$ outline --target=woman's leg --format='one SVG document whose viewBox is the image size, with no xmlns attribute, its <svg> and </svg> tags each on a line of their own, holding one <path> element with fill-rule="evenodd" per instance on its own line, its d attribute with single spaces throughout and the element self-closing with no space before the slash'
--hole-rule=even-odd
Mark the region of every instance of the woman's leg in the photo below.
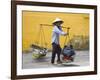
<svg viewBox="0 0 100 80">
<path fill-rule="evenodd" d="M 53 64 L 54 63 L 57 51 L 57 49 L 56 51 L 57 47 L 56 44 L 52 44 L 52 52 L 51 63 Z"/>
<path fill-rule="evenodd" d="M 61 62 L 60 57 L 61 53 L 61 49 L 60 45 L 58 45 L 57 50 L 57 55 L 58 57 L 57 62 Z"/>
</svg>

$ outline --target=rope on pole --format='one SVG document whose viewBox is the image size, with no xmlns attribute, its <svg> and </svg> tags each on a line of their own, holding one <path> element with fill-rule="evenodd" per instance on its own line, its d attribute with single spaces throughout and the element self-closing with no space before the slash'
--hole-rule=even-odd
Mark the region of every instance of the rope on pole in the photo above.
<svg viewBox="0 0 100 80">
<path fill-rule="evenodd" d="M 66 42 L 68 38 L 70 39 L 69 35 L 69 31 L 70 27 L 67 27 L 67 33 L 64 43 L 64 47 L 66 43 Z"/>
</svg>

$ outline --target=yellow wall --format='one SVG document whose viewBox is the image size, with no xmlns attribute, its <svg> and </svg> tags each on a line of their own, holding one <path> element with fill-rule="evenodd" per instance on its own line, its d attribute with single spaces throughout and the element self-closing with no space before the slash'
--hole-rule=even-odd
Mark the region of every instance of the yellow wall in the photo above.
<svg viewBox="0 0 100 80">
<path fill-rule="evenodd" d="M 22 34 L 23 32 L 22 36 L 23 34 L 23 42 L 22 40 L 23 44 L 22 43 L 23 47 L 23 50 L 28 50 L 31 44 L 33 44 L 37 41 L 39 41 L 36 39 L 40 39 L 36 37 L 40 37 L 38 35 L 40 27 L 40 24 L 52 24 L 53 20 L 57 17 L 61 18 L 64 22 L 63 26 L 65 27 L 69 27 L 72 29 L 70 30 L 71 34 L 70 32 L 71 38 L 74 35 L 89 35 L 89 14 L 83 14 L 67 13 L 61 13 L 45 12 L 35 12 L 23 11 L 22 16 L 23 21 L 22 26 L 23 30 Z M 44 30 L 46 41 L 48 45 L 47 46 L 49 49 L 51 46 L 51 40 L 52 28 L 54 27 L 50 26 L 44 26 L 43 28 Z M 65 39 L 65 37 L 61 37 L 61 45 L 62 47 Z M 65 29 L 62 30 L 66 31 Z"/>
</svg>

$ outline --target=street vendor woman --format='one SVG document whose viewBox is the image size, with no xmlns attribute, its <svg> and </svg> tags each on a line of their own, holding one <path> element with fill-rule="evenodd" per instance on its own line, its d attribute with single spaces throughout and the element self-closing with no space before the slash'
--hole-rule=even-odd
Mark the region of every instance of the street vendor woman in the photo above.
<svg viewBox="0 0 100 80">
<path fill-rule="evenodd" d="M 60 35 L 66 36 L 68 34 L 65 32 L 63 32 L 62 27 L 61 25 L 65 22 L 63 21 L 59 18 L 56 18 L 53 22 L 53 26 L 52 39 L 52 52 L 51 63 L 54 64 L 56 55 L 57 53 L 57 62 L 58 64 L 62 63 L 60 59 L 61 49 L 60 45 L 59 40 Z"/>
</svg>

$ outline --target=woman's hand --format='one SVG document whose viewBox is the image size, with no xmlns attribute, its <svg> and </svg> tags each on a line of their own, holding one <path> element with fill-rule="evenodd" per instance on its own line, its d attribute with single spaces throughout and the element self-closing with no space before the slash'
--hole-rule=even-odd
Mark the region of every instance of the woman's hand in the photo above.
<svg viewBox="0 0 100 80">
<path fill-rule="evenodd" d="M 65 33 L 64 36 L 68 35 L 68 33 Z"/>
</svg>

